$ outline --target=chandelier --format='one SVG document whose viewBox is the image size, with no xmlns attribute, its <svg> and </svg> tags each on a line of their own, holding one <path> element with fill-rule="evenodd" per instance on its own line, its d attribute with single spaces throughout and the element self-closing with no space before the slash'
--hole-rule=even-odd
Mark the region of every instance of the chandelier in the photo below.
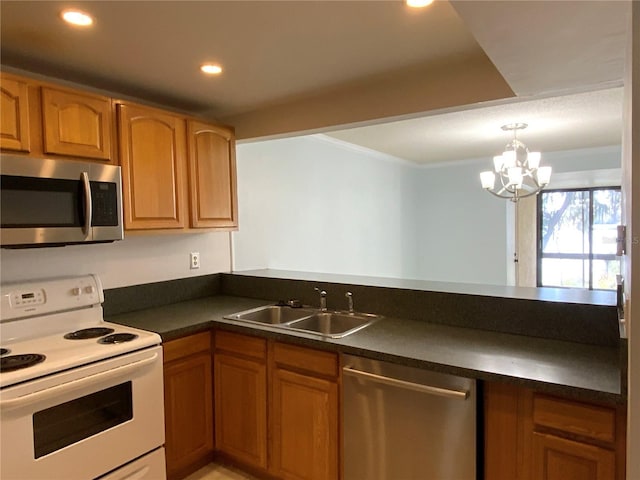
<svg viewBox="0 0 640 480">
<path fill-rule="evenodd" d="M 551 174 L 551 166 L 540 166 L 541 152 L 529 152 L 526 145 L 517 139 L 517 131 L 524 129 L 529 125 L 525 123 L 513 123 L 501 126 L 503 131 L 513 131 L 513 138 L 506 146 L 502 155 L 493 157 L 494 171 L 485 171 L 480 173 L 482 188 L 493 195 L 516 202 L 521 198 L 529 197 L 538 193 L 549 183 Z M 496 183 L 496 175 L 499 181 Z"/>
</svg>

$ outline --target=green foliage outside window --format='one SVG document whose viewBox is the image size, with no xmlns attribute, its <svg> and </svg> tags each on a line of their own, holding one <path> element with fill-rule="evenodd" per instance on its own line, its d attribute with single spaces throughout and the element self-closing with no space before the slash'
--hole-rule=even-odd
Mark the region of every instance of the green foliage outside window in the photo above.
<svg viewBox="0 0 640 480">
<path fill-rule="evenodd" d="M 614 290 L 616 286 L 616 275 L 620 273 L 620 259 L 615 256 L 616 248 L 617 225 L 621 224 L 621 193 L 619 187 L 563 190 L 545 190 L 538 195 L 538 285 L 564 287 Z"/>
</svg>

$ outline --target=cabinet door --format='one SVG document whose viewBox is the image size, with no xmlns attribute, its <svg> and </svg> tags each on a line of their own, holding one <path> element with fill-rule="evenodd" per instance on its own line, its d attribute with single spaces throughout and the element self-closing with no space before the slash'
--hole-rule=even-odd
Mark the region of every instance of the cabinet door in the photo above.
<svg viewBox="0 0 640 480">
<path fill-rule="evenodd" d="M 266 367 L 265 363 L 233 356 L 217 352 L 214 357 L 214 389 L 216 426 L 215 431 L 216 448 L 228 455 L 251 466 L 267 469 L 267 430 Z"/>
<path fill-rule="evenodd" d="M 235 138 L 231 129 L 213 126 L 194 121 L 188 121 L 189 152 L 189 165 L 191 213 L 191 226 L 195 228 L 211 227 L 226 228 L 232 228 L 237 227 L 237 204 L 235 150 Z"/>
<path fill-rule="evenodd" d="M 533 433 L 533 478 L 541 480 L 615 480 L 615 452 L 595 446 L 577 442 L 546 434 Z"/>
<path fill-rule="evenodd" d="M 17 151 L 30 152 L 28 93 L 28 87 L 26 83 L 21 81 L 8 78 L 3 75 L 0 79 L 0 148 Z"/>
<path fill-rule="evenodd" d="M 487 381 L 484 385 L 484 471 L 486 479 L 497 480 L 533 480 L 531 476 L 531 434 L 533 430 L 532 413 L 533 391 L 513 385 Z"/>
<path fill-rule="evenodd" d="M 186 151 L 185 138 L 185 119 L 153 109 L 131 105 L 118 104 L 120 156 L 123 179 L 124 217 L 125 229 L 156 229 L 183 228 L 186 205 L 184 193 Z"/>
<path fill-rule="evenodd" d="M 336 382 L 304 375 L 282 369 L 276 368 L 273 373 L 271 412 L 272 449 L 271 454 L 273 473 L 283 479 L 332 480 L 339 478 L 338 457 L 339 446 L 338 423 L 338 388 Z"/>
<path fill-rule="evenodd" d="M 42 87 L 42 108 L 43 116 L 44 148 L 45 153 L 58 154 L 98 159 L 107 161 L 111 159 L 112 112 L 109 98 L 52 89 Z"/>
<path fill-rule="evenodd" d="M 213 411 L 212 388 L 211 355 L 209 351 L 192 355 L 167 363 L 164 368 L 164 375 L 166 438 L 165 442 L 167 470 L 169 478 L 175 478 L 175 474 L 205 458 L 207 462 L 213 450 Z"/>
</svg>

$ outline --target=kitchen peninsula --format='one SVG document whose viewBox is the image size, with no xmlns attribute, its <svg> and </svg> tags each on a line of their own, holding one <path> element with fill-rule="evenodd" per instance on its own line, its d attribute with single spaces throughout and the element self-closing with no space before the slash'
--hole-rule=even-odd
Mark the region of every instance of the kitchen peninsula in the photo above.
<svg viewBox="0 0 640 480">
<path fill-rule="evenodd" d="M 214 338 L 223 332 L 267 346 L 290 345 L 314 352 L 355 355 L 479 380 L 484 392 L 479 407 L 485 426 L 485 474 L 493 478 L 506 478 L 515 468 L 534 468 L 543 461 L 547 440 L 557 449 L 565 443 L 604 455 L 595 463 L 604 465 L 615 479 L 624 472 L 624 410 L 626 402 L 626 339 L 620 339 L 614 293 L 454 284 L 264 270 L 213 275 L 205 277 L 115 289 L 106 292 L 105 311 L 108 320 L 158 332 L 167 346 L 177 340 L 212 332 Z M 339 340 L 222 318 L 233 313 L 282 300 L 296 299 L 307 305 L 317 306 L 319 298 L 314 286 L 326 290 L 328 309 L 346 310 L 345 292 L 352 292 L 356 311 L 384 315 L 383 319 L 360 331 Z M 496 438 L 502 447 L 519 448 L 535 440 L 539 455 L 525 465 L 512 458 L 511 464 L 497 461 Z M 554 412 L 577 412 L 578 416 L 568 423 L 580 426 L 593 415 L 592 408 L 603 414 L 604 423 L 581 430 L 567 432 L 563 416 Z M 142 310 L 128 311 L 128 303 L 134 298 L 149 298 L 149 304 Z M 238 463 L 259 472 L 271 471 L 266 464 L 241 459 Z M 206 355 L 227 354 L 227 350 L 211 347 Z M 524 431 L 530 431 L 520 443 L 516 439 Z M 268 365 L 253 358 L 255 365 Z M 210 459 L 210 449 L 204 457 Z"/>
</svg>

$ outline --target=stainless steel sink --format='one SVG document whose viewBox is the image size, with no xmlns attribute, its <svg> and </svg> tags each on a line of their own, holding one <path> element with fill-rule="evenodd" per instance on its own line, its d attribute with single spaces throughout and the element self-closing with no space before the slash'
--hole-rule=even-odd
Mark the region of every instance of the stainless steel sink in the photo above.
<svg viewBox="0 0 640 480">
<path fill-rule="evenodd" d="M 353 333 L 370 325 L 382 317 L 370 314 L 339 312 L 320 312 L 310 317 L 293 322 L 287 325 L 288 328 L 329 337 L 334 338 L 340 338 Z"/>
<path fill-rule="evenodd" d="M 318 311 L 314 309 L 304 308 L 293 308 L 288 306 L 268 305 L 225 316 L 226 319 L 238 320 L 262 324 L 267 324 L 278 325 L 301 320 L 309 317 Z"/>
<path fill-rule="evenodd" d="M 301 308 L 293 308 L 288 306 L 268 305 L 224 316 L 225 319 L 244 321 L 257 324 L 269 325 L 332 338 L 341 338 L 353 333 L 370 325 L 382 317 L 376 315 L 361 313 L 353 313 L 333 311 L 325 312 L 317 309 L 305 307 Z"/>
</svg>

